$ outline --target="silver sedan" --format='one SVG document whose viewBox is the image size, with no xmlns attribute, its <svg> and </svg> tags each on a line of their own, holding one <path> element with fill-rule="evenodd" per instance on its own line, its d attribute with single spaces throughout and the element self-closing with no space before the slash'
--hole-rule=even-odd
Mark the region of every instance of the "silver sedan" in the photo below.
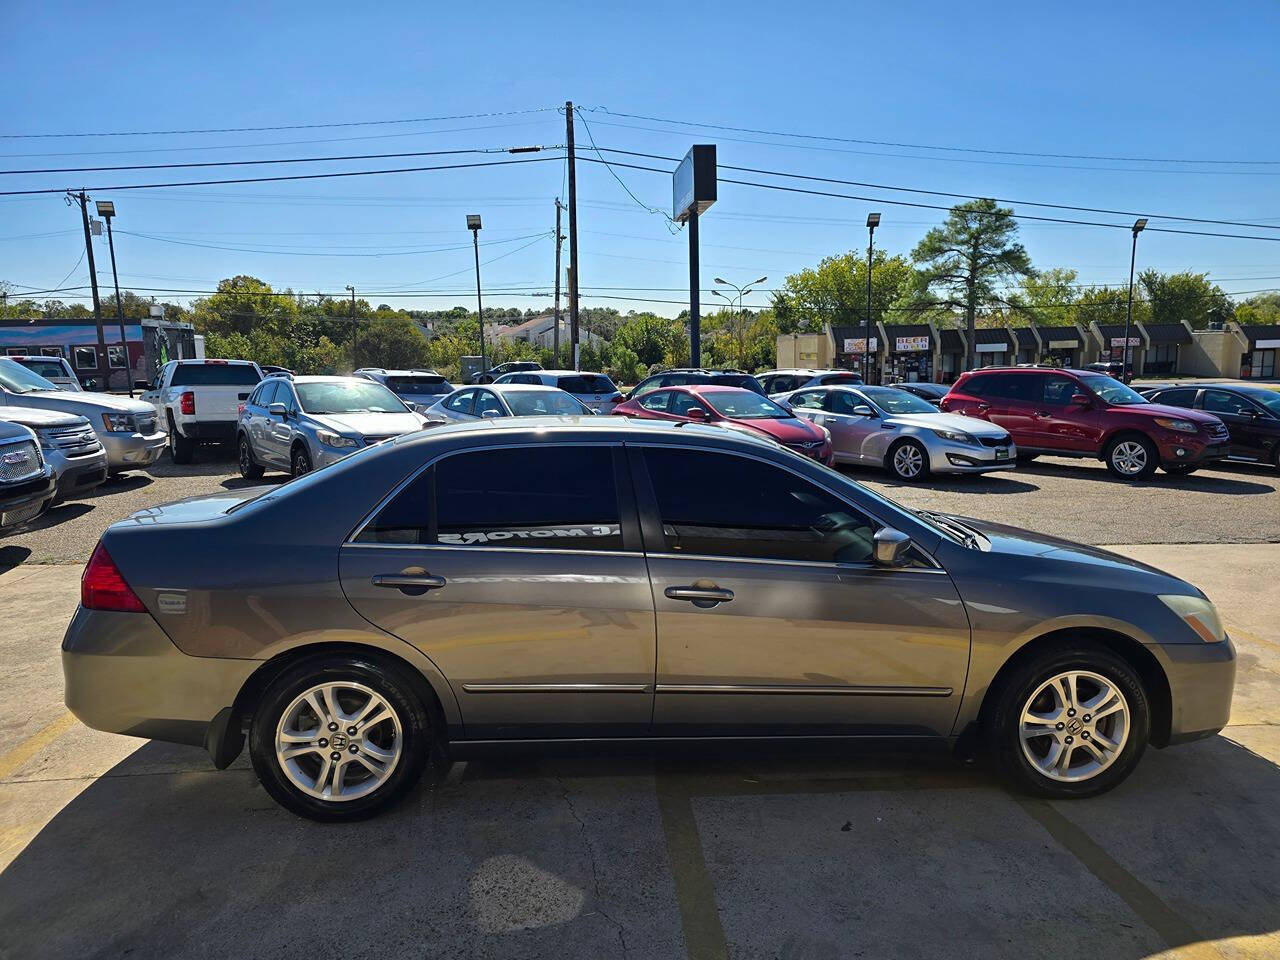
<svg viewBox="0 0 1280 960">
<path fill-rule="evenodd" d="M 777 397 L 787 403 L 796 414 L 816 422 L 831 432 L 835 463 L 882 466 L 903 481 L 920 481 L 932 473 L 974 473 L 1010 469 L 1016 465 L 1016 449 L 1007 431 L 984 420 L 940 412 L 929 403 L 899 388 L 879 386 L 827 386 L 799 390 Z"/>
<path fill-rule="evenodd" d="M 550 386 L 509 383 L 496 383 L 480 386 L 463 387 L 444 397 L 423 411 L 429 425 L 452 422 L 470 422 L 475 420 L 517 416 L 576 416 L 591 415 L 596 412 L 573 395 L 559 388 Z"/>
</svg>

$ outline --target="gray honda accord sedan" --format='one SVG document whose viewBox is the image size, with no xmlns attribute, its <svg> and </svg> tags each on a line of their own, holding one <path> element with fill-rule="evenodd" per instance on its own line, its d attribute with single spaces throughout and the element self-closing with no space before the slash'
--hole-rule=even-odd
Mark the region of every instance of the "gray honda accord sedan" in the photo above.
<svg viewBox="0 0 1280 960">
<path fill-rule="evenodd" d="M 1132 772 L 1148 743 L 1160 747 L 1211 735 L 1228 723 L 1236 656 L 1211 602 L 1193 585 L 1115 554 L 995 524 L 905 509 L 835 472 L 764 439 L 707 426 L 587 417 L 480 421 L 406 435 L 278 487 L 228 492 L 149 509 L 108 528 L 84 573 L 81 602 L 62 643 L 67 705 L 87 725 L 107 731 L 203 746 L 222 769 L 248 745 L 256 773 L 273 797 L 294 813 L 326 821 L 371 816 L 409 791 L 429 761 L 592 741 L 603 746 L 683 741 L 852 742 L 871 739 L 984 746 L 1018 788 L 1047 797 L 1085 797 L 1110 789 Z"/>
</svg>

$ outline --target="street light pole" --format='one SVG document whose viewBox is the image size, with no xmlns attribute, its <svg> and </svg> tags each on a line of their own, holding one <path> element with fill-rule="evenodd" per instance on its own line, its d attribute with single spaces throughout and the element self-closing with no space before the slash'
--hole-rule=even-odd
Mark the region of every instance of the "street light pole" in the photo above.
<svg viewBox="0 0 1280 960">
<path fill-rule="evenodd" d="M 736 285 L 718 277 L 714 278 L 716 283 L 732 287 L 737 293 L 737 306 L 734 312 L 735 332 L 738 345 L 738 361 L 739 367 L 745 367 L 745 347 L 742 326 L 742 301 L 745 295 L 752 292 L 751 288 L 765 282 L 768 278 L 763 276 L 744 287 Z M 713 290 L 714 294 L 720 296 L 728 302 L 733 309 L 734 299 L 717 291 Z"/>
<path fill-rule="evenodd" d="M 867 300 L 864 336 L 863 365 L 863 383 L 869 383 L 869 359 L 871 347 L 871 339 L 870 335 L 872 307 L 872 269 L 874 234 L 874 229 L 880 224 L 881 213 L 869 213 L 867 220 L 867 225 L 869 232 L 869 237 L 867 261 Z"/>
<path fill-rule="evenodd" d="M 117 317 L 122 349 L 126 382 L 129 396 L 133 399 L 133 378 L 127 339 L 114 250 L 112 227 L 112 221 L 115 214 L 114 205 L 112 201 L 96 201 L 97 214 L 104 218 L 106 223 L 117 310 Z M 108 351 L 107 364 L 108 369 L 107 380 L 109 386 L 110 366 L 109 353 Z"/>
<path fill-rule="evenodd" d="M 481 293 L 481 283 L 480 266 L 478 250 L 478 232 L 482 227 L 480 215 L 467 215 L 467 225 L 473 234 L 473 244 L 475 252 L 476 281 L 477 289 L 477 308 L 480 331 L 481 365 L 481 373 L 485 372 L 488 368 L 486 356 L 485 339 Z"/>
<path fill-rule="evenodd" d="M 355 289 L 353 285 L 346 285 L 345 289 L 350 292 L 351 296 L 350 301 L 350 318 L 352 326 L 352 332 L 353 346 L 352 350 L 353 370 L 359 369 L 358 360 L 358 331 L 356 315 Z"/>
<path fill-rule="evenodd" d="M 1132 228 L 1131 264 L 1125 330 L 1122 358 L 1121 383 L 1128 383 L 1129 345 L 1133 298 L 1133 288 L 1136 257 L 1136 243 L 1138 235 L 1145 227 L 1148 222 L 1146 218 L 1138 218 Z"/>
</svg>

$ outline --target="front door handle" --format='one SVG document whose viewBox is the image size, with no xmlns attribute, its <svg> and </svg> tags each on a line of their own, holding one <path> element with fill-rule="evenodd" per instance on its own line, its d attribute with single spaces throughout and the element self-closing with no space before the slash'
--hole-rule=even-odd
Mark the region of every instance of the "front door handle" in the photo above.
<svg viewBox="0 0 1280 960">
<path fill-rule="evenodd" d="M 370 578 L 373 586 L 387 588 L 398 589 L 404 594 L 412 596 L 420 596 L 430 590 L 443 588 L 447 582 L 444 577 L 431 575 L 377 574 Z"/>
<path fill-rule="evenodd" d="M 1035 417 L 1046 419 L 1050 417 L 1050 413 L 1044 410 L 1040 410 L 1035 413 Z"/>
<path fill-rule="evenodd" d="M 717 604 L 732 601 L 734 597 L 733 590 L 711 586 L 696 585 L 671 586 L 664 589 L 664 594 L 668 599 L 689 601 L 700 607 L 712 607 Z"/>
</svg>

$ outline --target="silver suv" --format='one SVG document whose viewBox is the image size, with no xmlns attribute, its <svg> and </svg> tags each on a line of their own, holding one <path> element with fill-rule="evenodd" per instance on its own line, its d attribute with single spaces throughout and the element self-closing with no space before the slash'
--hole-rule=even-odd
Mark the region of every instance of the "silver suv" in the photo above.
<svg viewBox="0 0 1280 960">
<path fill-rule="evenodd" d="M 86 417 L 70 413 L 32 408 L 12 408 L 0 408 L 0 420 L 29 427 L 35 434 L 45 461 L 53 470 L 57 484 L 56 503 L 70 496 L 79 496 L 87 493 L 107 480 L 108 457 Z"/>
<path fill-rule="evenodd" d="M 236 429 L 240 472 L 247 479 L 259 479 L 268 467 L 282 468 L 295 477 L 340 460 L 365 446 L 421 429 L 425 421 L 386 387 L 362 378 L 344 377 L 272 375 L 261 382 L 244 402 Z"/>
</svg>

